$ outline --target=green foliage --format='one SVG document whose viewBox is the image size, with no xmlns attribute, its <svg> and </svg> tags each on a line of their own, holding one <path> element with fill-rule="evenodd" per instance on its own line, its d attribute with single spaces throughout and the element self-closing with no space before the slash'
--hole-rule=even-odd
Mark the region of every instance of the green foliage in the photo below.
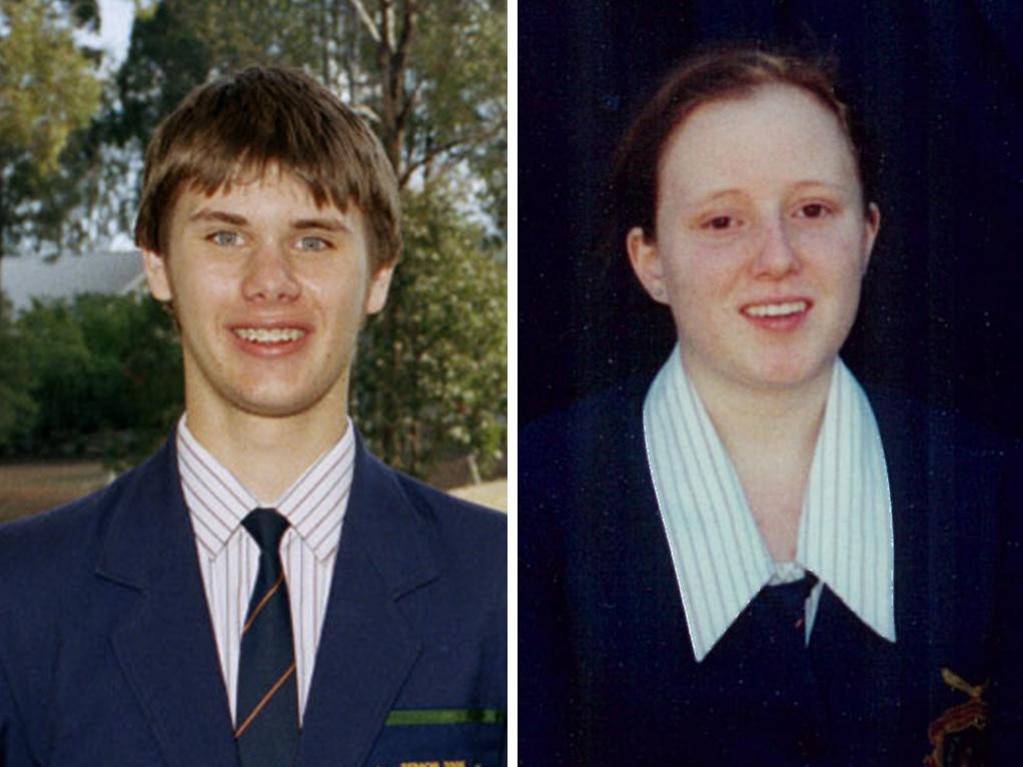
<svg viewBox="0 0 1023 767">
<path fill-rule="evenodd" d="M 466 168 L 482 182 L 477 202 L 490 216 L 498 231 L 506 230 L 506 67 L 506 14 L 504 2 L 472 2 L 439 0 L 422 6 L 424 11 L 415 65 L 419 95 L 407 141 L 415 146 L 407 151 L 410 166 L 419 162 L 427 179 L 435 179 L 439 173 L 462 173 Z"/>
<path fill-rule="evenodd" d="M 39 407 L 28 392 L 32 382 L 32 370 L 26 348 L 20 343 L 15 330 L 8 318 L 11 312 L 8 307 L 0 312 L 0 453 L 4 452 L 5 447 L 12 448 L 24 444 L 33 432 Z"/>
<path fill-rule="evenodd" d="M 7 156 L 20 151 L 27 153 L 43 175 L 55 169 L 58 157 L 72 131 L 86 122 L 98 105 L 100 85 L 92 71 L 92 63 L 76 45 L 70 29 L 60 21 L 60 14 L 54 3 L 43 0 L 7 0 L 4 15 L 8 30 L 0 40 L 0 145 Z"/>
<path fill-rule="evenodd" d="M 94 0 L 60 3 L 49 0 L 6 0 L 1 10 L 5 28 L 0 35 L 0 257 L 8 253 L 15 242 L 29 230 L 43 207 L 39 203 L 46 180 L 58 170 L 58 159 L 74 131 L 84 126 L 99 105 L 100 83 L 94 71 L 94 62 L 87 51 L 81 51 L 74 40 L 72 22 L 95 26 L 98 11 Z"/>
<path fill-rule="evenodd" d="M 117 99 L 103 118 L 109 132 L 109 140 L 123 144 L 135 139 L 139 154 L 161 118 L 171 111 L 193 88 L 205 80 L 212 65 L 211 52 L 186 21 L 188 8 L 198 5 L 194 2 L 168 3 L 160 2 L 150 12 L 135 19 L 127 57 L 116 76 Z"/>
<path fill-rule="evenodd" d="M 18 228 L 21 243 L 53 243 L 59 252 L 103 233 L 129 230 L 137 198 L 143 148 L 156 125 L 189 91 L 212 75 L 254 62 L 305 67 L 364 115 L 385 144 L 404 188 L 406 255 L 398 271 L 387 310 L 368 324 L 353 392 L 353 412 L 378 451 L 392 464 L 420 474 L 447 457 L 471 455 L 485 470 L 501 458 L 505 433 L 505 325 L 503 244 L 505 225 L 505 6 L 503 0 L 157 0 L 138 11 L 126 60 L 106 90 L 102 110 L 87 129 L 70 135 L 56 172 L 19 181 L 19 199 L 46 200 L 32 210 L 34 229 Z M 180 388 L 180 371 L 158 366 L 171 360 L 180 366 L 179 354 L 168 347 L 174 337 L 151 337 L 124 317 L 155 309 L 148 304 L 114 310 L 114 319 L 84 299 L 66 306 L 38 306 L 25 316 L 50 329 L 45 336 L 19 321 L 15 329 L 34 353 L 31 395 L 37 407 L 28 439 L 33 445 L 112 450 L 120 455 L 143 447 L 173 419 L 181 393 L 162 390 L 172 382 Z M 85 20 L 96 0 L 65 0 L 59 7 Z M 54 7 L 43 0 L 12 1 Z M 149 328 L 168 328 L 150 317 Z"/>
<path fill-rule="evenodd" d="M 282 64 L 295 66 L 316 65 L 315 33 L 322 25 L 322 3 L 316 0 L 294 1 L 272 1 L 226 2 L 222 0 L 176 0 L 173 4 L 173 14 L 181 30 L 186 30 L 208 54 L 207 65 L 221 73 L 254 64 Z M 166 10 L 168 3 L 160 3 L 158 14 Z"/>
<path fill-rule="evenodd" d="M 32 363 L 26 376 L 24 366 L 12 370 L 0 365 L 0 389 L 17 387 L 29 404 L 24 410 L 32 415 L 29 428 L 0 439 L 0 451 L 30 451 L 37 455 L 100 455 L 112 463 L 129 462 L 152 451 L 182 408 L 181 351 L 170 319 L 156 302 L 144 297 L 85 295 L 73 301 L 37 302 L 8 327 L 3 343 Z"/>
<path fill-rule="evenodd" d="M 381 315 L 370 319 L 361 339 L 356 371 L 353 408 L 358 423 L 379 455 L 390 463 L 424 475 L 441 460 L 470 455 L 487 474 L 502 459 L 506 433 L 506 279 L 503 267 L 489 250 L 482 227 L 466 223 L 446 197 L 428 192 L 406 193 L 405 202 L 408 218 L 405 253 L 395 273 L 388 304 Z"/>
</svg>

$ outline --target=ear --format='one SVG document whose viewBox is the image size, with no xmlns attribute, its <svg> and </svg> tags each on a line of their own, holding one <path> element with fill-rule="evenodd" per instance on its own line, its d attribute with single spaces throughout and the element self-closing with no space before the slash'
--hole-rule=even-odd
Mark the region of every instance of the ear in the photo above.
<svg viewBox="0 0 1023 767">
<path fill-rule="evenodd" d="M 873 248 L 879 231 L 881 220 L 881 214 L 878 206 L 873 202 L 868 205 L 864 226 L 864 255 L 861 273 L 865 274 L 870 261 Z"/>
<path fill-rule="evenodd" d="M 165 258 L 154 251 L 148 250 L 143 250 L 143 261 L 150 293 L 157 301 L 164 302 L 172 301 L 173 297 Z"/>
<path fill-rule="evenodd" d="M 379 313 L 385 306 L 395 266 L 393 262 L 378 268 L 371 278 L 368 286 L 365 303 L 365 311 L 367 315 Z"/>
<path fill-rule="evenodd" d="M 632 267 L 639 280 L 648 294 L 656 301 L 663 304 L 669 304 L 669 299 L 664 274 L 663 263 L 660 258 L 656 240 L 647 236 L 642 227 L 633 227 L 626 236 L 626 247 Z"/>
</svg>

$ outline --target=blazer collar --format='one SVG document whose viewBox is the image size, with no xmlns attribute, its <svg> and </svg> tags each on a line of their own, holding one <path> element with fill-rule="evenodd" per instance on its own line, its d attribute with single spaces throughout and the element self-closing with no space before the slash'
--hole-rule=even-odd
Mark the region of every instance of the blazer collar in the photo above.
<svg viewBox="0 0 1023 767">
<path fill-rule="evenodd" d="M 406 493 L 396 473 L 372 456 L 357 433 L 354 477 L 301 737 L 298 765 L 359 764 L 367 757 L 390 709 L 421 650 L 421 640 L 401 609 L 401 600 L 441 576 L 430 512 L 416 506 Z M 139 592 L 138 612 L 113 635 L 115 652 L 170 765 L 184 767 L 196 764 L 237 764 L 228 707 L 197 559 L 194 537 L 181 491 L 173 436 L 158 454 L 125 478 L 109 517 L 96 575 Z"/>
<path fill-rule="evenodd" d="M 297 766 L 301 767 L 325 764 L 361 764 L 366 759 L 403 684 L 421 652 L 421 639 L 402 611 L 402 601 L 441 575 L 429 511 L 416 507 L 403 488 L 397 473 L 373 458 L 357 433 L 354 477 L 304 721 Z"/>
<path fill-rule="evenodd" d="M 96 575 L 111 582 L 111 587 L 130 587 L 140 592 L 133 616 L 121 623 L 112 636 L 114 651 L 169 765 L 182 767 L 200 764 L 236 765 L 237 759 L 229 711 L 198 563 L 194 536 L 181 492 L 173 437 L 158 454 L 127 476 L 112 503 Z"/>
<path fill-rule="evenodd" d="M 181 492 L 173 435 L 154 456 L 125 476 L 118 496 L 112 500 L 96 570 L 100 577 L 143 591 L 155 580 L 164 577 L 170 564 L 168 557 L 152 555 L 167 548 L 167 544 L 192 533 L 187 511 Z"/>
</svg>

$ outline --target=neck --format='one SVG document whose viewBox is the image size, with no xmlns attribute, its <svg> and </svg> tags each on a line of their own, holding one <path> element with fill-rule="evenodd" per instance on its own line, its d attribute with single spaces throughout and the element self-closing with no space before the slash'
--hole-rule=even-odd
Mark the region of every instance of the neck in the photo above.
<svg viewBox="0 0 1023 767">
<path fill-rule="evenodd" d="M 789 453 L 814 451 L 831 383 L 832 368 L 828 367 L 825 373 L 797 386 L 780 388 L 766 387 L 756 389 L 742 385 L 706 380 L 691 374 L 691 379 L 726 448 L 733 454 L 737 451 L 783 449 Z"/>
<path fill-rule="evenodd" d="M 312 463 L 344 436 L 348 423 L 345 407 L 334 410 L 340 416 L 326 419 L 319 410 L 315 419 L 301 416 L 269 417 L 236 411 L 228 413 L 213 414 L 187 404 L 188 426 L 195 438 L 228 469 L 263 504 L 274 503 Z"/>
<path fill-rule="evenodd" d="M 693 378 L 693 382 L 730 457 L 744 491 L 751 512 L 770 554 L 775 561 L 790 561 L 796 557 L 802 505 L 827 399 L 832 372 L 830 367 L 825 373 L 800 386 L 756 389 Z"/>
</svg>

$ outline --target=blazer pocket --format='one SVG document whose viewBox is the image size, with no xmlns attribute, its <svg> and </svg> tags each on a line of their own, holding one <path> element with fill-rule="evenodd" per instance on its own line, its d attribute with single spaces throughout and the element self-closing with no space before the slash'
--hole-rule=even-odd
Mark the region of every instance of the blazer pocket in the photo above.
<svg viewBox="0 0 1023 767">
<path fill-rule="evenodd" d="M 505 711 L 495 709 L 402 709 L 391 711 L 368 762 L 371 767 L 500 767 L 505 746 Z"/>
</svg>

